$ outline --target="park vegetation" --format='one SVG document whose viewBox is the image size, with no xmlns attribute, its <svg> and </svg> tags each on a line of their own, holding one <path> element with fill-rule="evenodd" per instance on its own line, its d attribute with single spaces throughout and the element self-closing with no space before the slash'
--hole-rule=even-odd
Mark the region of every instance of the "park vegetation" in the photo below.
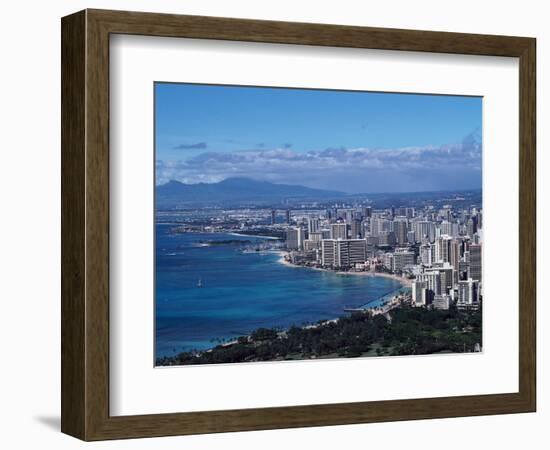
<svg viewBox="0 0 550 450">
<path fill-rule="evenodd" d="M 287 330 L 259 328 L 247 336 L 241 336 L 228 343 L 218 345 L 209 350 L 183 352 L 176 355 L 157 359 L 157 366 L 228 363 L 346 357 L 378 356 L 420 355 L 440 353 L 458 353 L 480 351 L 482 344 L 482 310 L 460 310 L 453 306 L 448 310 L 441 310 L 413 307 L 404 305 L 390 311 L 389 315 L 373 315 L 369 312 L 356 312 L 332 321 L 322 321 L 313 325 L 299 327 L 294 326 Z"/>
</svg>

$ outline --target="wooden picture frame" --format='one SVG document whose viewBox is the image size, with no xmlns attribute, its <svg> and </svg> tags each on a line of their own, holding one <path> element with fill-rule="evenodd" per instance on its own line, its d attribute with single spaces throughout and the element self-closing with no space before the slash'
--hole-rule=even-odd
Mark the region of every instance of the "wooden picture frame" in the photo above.
<svg viewBox="0 0 550 450">
<path fill-rule="evenodd" d="M 536 411 L 536 230 L 535 39 L 528 38 L 344 26 L 99 10 L 86 10 L 62 18 L 62 422 L 62 432 L 86 440 L 97 440 L 346 424 L 526 412 Z M 127 416 L 109 416 L 109 35 L 118 33 L 139 35 L 375 49 L 513 57 L 519 57 L 520 175 L 519 210 L 520 221 L 519 296 L 519 391 L 515 393 L 280 407 L 252 409 Z"/>
</svg>

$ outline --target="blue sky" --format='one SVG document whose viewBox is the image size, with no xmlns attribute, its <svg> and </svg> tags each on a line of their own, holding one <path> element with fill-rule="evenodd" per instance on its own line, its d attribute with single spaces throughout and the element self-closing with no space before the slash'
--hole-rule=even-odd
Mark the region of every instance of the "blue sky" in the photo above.
<svg viewBox="0 0 550 450">
<path fill-rule="evenodd" d="M 347 192 L 389 192 L 476 188 L 481 187 L 481 143 L 482 99 L 477 97 L 443 96 L 340 91 L 159 83 L 155 85 L 157 185 L 173 179 L 187 183 L 216 182 L 232 176 L 245 176 L 279 183 L 300 184 L 312 187 L 336 189 Z"/>
</svg>

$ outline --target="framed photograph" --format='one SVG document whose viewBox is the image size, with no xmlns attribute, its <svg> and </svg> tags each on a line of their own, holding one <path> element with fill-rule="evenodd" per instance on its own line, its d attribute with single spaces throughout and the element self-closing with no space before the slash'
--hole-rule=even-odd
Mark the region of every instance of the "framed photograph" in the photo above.
<svg viewBox="0 0 550 450">
<path fill-rule="evenodd" d="M 62 431 L 84 441 L 527 412 L 536 410 L 535 39 L 530 38 L 97 10 L 87 10 L 62 18 Z"/>
</svg>

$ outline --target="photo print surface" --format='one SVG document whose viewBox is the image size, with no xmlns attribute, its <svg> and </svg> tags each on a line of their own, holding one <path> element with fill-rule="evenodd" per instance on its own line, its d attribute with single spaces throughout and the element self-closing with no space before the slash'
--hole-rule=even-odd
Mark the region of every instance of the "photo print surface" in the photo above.
<svg viewBox="0 0 550 450">
<path fill-rule="evenodd" d="M 163 366 L 455 353 L 482 352 L 482 256 L 483 234 L 482 184 L 482 97 L 173 83 L 155 83 L 155 365 Z"/>
</svg>

